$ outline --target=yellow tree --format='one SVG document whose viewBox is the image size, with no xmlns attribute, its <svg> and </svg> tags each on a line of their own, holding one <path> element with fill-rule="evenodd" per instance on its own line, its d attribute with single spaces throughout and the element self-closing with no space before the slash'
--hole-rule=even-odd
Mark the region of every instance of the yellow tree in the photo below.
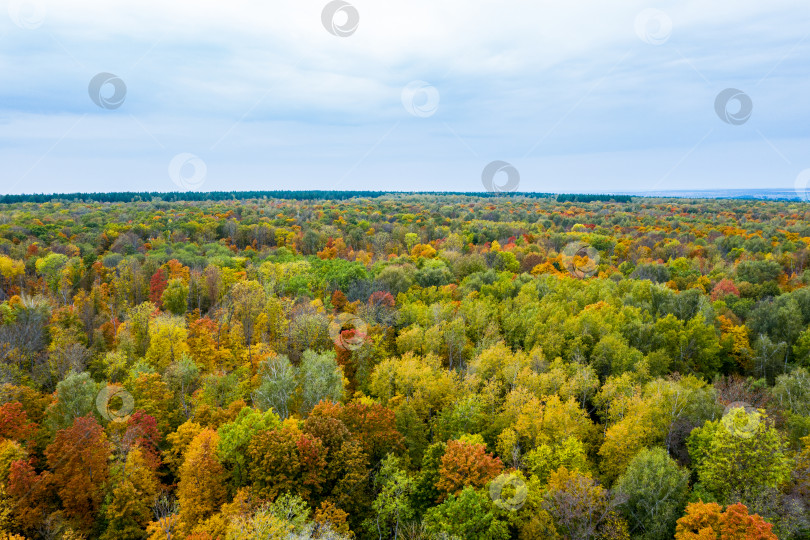
<svg viewBox="0 0 810 540">
<path fill-rule="evenodd" d="M 107 529 L 102 538 L 112 540 L 139 539 L 143 537 L 143 530 L 152 517 L 152 504 L 158 490 L 158 481 L 154 473 L 146 461 L 140 448 L 136 447 L 127 454 L 126 461 L 113 476 L 113 488 L 110 501 L 106 508 L 106 513 L 108 522 Z"/>
<path fill-rule="evenodd" d="M 187 331 L 182 318 L 164 315 L 153 319 L 149 329 L 149 347 L 146 353 L 146 361 L 160 372 L 164 372 L 170 364 L 180 359 L 184 354 L 189 356 L 190 352 L 187 342 Z"/>
<path fill-rule="evenodd" d="M 128 382 L 127 386 L 132 396 L 137 410 L 141 410 L 156 419 L 161 434 L 166 434 L 182 414 L 174 402 L 174 396 L 160 375 L 156 373 L 141 373 L 137 378 Z"/>
<path fill-rule="evenodd" d="M 219 510 L 221 504 L 225 501 L 227 493 L 227 473 L 217 458 L 216 453 L 219 440 L 218 434 L 214 430 L 206 429 L 199 433 L 190 444 L 186 452 L 184 461 L 180 469 L 180 480 L 178 486 L 178 498 L 180 509 L 180 519 L 184 530 L 189 531 L 200 522 L 206 519 Z"/>
<path fill-rule="evenodd" d="M 5 285 L 6 294 L 10 296 L 14 286 L 13 282 L 25 273 L 25 266 L 23 261 L 14 260 L 4 255 L 0 255 L 0 277 L 4 282 L 0 282 L 0 286 Z"/>
<path fill-rule="evenodd" d="M 233 286 L 229 294 L 232 306 L 232 316 L 241 323 L 244 339 L 248 354 L 248 361 L 252 360 L 252 346 L 254 342 L 256 334 L 256 322 L 264 307 L 266 302 L 266 294 L 264 289 L 259 282 L 252 280 L 237 283 Z"/>
<path fill-rule="evenodd" d="M 175 476 L 178 476 L 184 460 L 185 452 L 192 441 L 203 429 L 198 423 L 188 420 L 179 426 L 176 431 L 167 435 L 166 440 L 169 444 L 169 448 L 163 451 L 163 460 Z"/>
<path fill-rule="evenodd" d="M 426 419 L 454 401 L 457 396 L 458 375 L 442 368 L 440 359 L 433 355 L 422 357 L 407 353 L 400 358 L 385 359 L 377 365 L 372 374 L 370 387 L 373 395 L 381 399 L 384 405 L 393 398 L 400 396 L 409 401 L 422 419 Z"/>
<path fill-rule="evenodd" d="M 641 450 L 653 442 L 654 438 L 654 428 L 650 416 L 646 414 L 630 414 L 615 424 L 608 428 L 604 441 L 599 450 L 599 455 L 602 459 L 600 467 L 606 479 L 612 480 L 623 474 L 633 457 Z"/>
<path fill-rule="evenodd" d="M 212 319 L 205 317 L 190 322 L 187 342 L 191 356 L 195 363 L 205 374 L 213 371 L 219 366 L 221 353 L 219 351 L 215 337 L 217 330 L 216 324 Z"/>
</svg>

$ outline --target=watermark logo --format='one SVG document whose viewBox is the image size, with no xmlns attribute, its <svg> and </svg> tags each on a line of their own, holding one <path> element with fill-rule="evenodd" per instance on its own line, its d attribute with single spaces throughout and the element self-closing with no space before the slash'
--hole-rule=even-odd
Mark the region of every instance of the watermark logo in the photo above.
<svg viewBox="0 0 810 540">
<path fill-rule="evenodd" d="M 751 98 L 741 90 L 733 88 L 727 88 L 719 93 L 715 100 L 715 109 L 716 113 L 721 120 L 728 124 L 735 125 L 741 125 L 746 123 L 751 116 L 753 108 L 753 103 Z M 739 105 L 735 111 L 731 105 L 732 101 Z"/>
<path fill-rule="evenodd" d="M 670 38 L 673 26 L 672 21 L 668 14 L 658 9 L 649 8 L 643 10 L 636 16 L 634 25 L 637 36 L 646 43 L 653 45 L 662 45 Z"/>
<path fill-rule="evenodd" d="M 746 402 L 739 401 L 731 403 L 725 408 L 721 422 L 730 433 L 735 436 L 741 438 L 750 438 L 755 435 L 760 423 L 760 415 L 756 408 Z"/>
<path fill-rule="evenodd" d="M 98 393 L 96 400 L 96 408 L 103 418 L 109 421 L 118 422 L 123 422 L 128 419 L 134 408 L 134 399 L 131 394 L 119 386 L 107 385 Z"/>
<path fill-rule="evenodd" d="M 338 37 L 346 37 L 350 36 L 357 30 L 359 23 L 359 13 L 355 7 L 349 3 L 342 0 L 333 0 L 324 7 L 321 17 L 324 28 L 330 33 Z"/>
<path fill-rule="evenodd" d="M 335 346 L 341 349 L 353 351 L 359 349 L 363 344 L 366 338 L 368 327 L 365 321 L 353 314 L 344 312 L 337 315 L 329 325 L 328 330 L 329 335 Z"/>
<path fill-rule="evenodd" d="M 567 244 L 562 252 L 562 261 L 569 273 L 573 276 L 581 279 L 591 277 L 597 273 L 600 256 L 598 251 L 586 242 L 578 241 Z"/>
<path fill-rule="evenodd" d="M 402 104 L 408 113 L 416 117 L 425 118 L 432 116 L 438 109 L 440 98 L 439 92 L 435 87 L 424 81 L 417 80 L 411 82 L 403 88 L 401 95 Z"/>
<path fill-rule="evenodd" d="M 526 501 L 528 494 L 528 489 L 524 480 L 517 473 L 503 473 L 492 481 L 489 488 L 490 496 L 495 505 L 502 509 L 510 511 L 516 511 L 522 508 Z"/>
<path fill-rule="evenodd" d="M 520 181 L 520 175 L 517 169 L 509 163 L 504 161 L 497 160 L 488 164 L 484 169 L 482 173 L 482 183 L 485 189 L 490 193 L 513 192 L 518 188 Z M 502 184 L 495 183 L 495 176 L 506 174 L 506 182 Z"/>
<path fill-rule="evenodd" d="M 8 7 L 8 12 L 11 19 L 14 24 L 23 29 L 31 30 L 39 28 L 44 22 L 47 16 L 47 10 L 45 4 L 38 0 L 10 0 Z"/>
<path fill-rule="evenodd" d="M 808 193 L 808 187 L 810 184 L 810 168 L 804 170 L 800 172 L 795 181 L 794 186 L 795 191 L 801 201 L 810 201 L 810 196 Z"/>
<path fill-rule="evenodd" d="M 175 156 L 171 161 L 168 168 L 169 175 L 174 184 L 184 190 L 193 190 L 198 188 L 204 183 L 207 173 L 207 165 L 202 159 L 195 155 L 190 153 L 182 153 Z"/>
<path fill-rule="evenodd" d="M 127 92 L 127 87 L 123 80 L 119 77 L 110 73 L 102 72 L 93 77 L 90 82 L 88 88 L 88 92 L 91 99 L 95 104 L 101 108 L 109 110 L 118 109 L 124 103 Z"/>
</svg>

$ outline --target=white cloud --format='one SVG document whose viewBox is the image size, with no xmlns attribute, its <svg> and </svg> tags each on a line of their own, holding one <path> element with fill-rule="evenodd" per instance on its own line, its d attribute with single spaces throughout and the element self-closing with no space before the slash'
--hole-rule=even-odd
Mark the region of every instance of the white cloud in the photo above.
<svg viewBox="0 0 810 540">
<path fill-rule="evenodd" d="M 357 31 L 346 39 L 329 34 L 320 23 L 324 0 L 243 1 L 176 0 L 50 2 L 42 26 L 31 30 L 20 28 L 9 17 L 0 21 L 0 144 L 0 156 L 8 165 L 3 183 L 10 191 L 57 191 L 66 183 L 91 189 L 111 189 L 100 172 L 116 161 L 130 185 L 161 185 L 154 172 L 164 169 L 165 154 L 189 151 L 213 160 L 207 188 L 235 188 L 281 171 L 309 170 L 299 187 L 326 187 L 368 153 L 345 180 L 363 182 L 364 167 L 400 163 L 384 176 L 402 174 L 390 187 L 405 187 L 415 169 L 436 189 L 470 189 L 459 177 L 495 158 L 539 160 L 563 174 L 580 158 L 595 163 L 592 175 L 601 170 L 629 171 L 652 150 L 681 156 L 710 129 L 714 129 L 725 154 L 760 144 L 766 153 L 782 152 L 784 166 L 810 164 L 806 145 L 781 142 L 801 140 L 810 112 L 806 99 L 810 84 L 805 72 L 810 46 L 805 24 L 810 8 L 786 0 L 656 3 L 672 20 L 672 34 L 662 46 L 649 45 L 638 38 L 633 23 L 646 3 L 493 1 L 354 0 L 361 19 Z M 755 101 L 750 123 L 731 130 L 713 114 L 714 95 L 730 85 L 742 89 Z M 117 74 L 128 84 L 125 106 L 112 112 L 97 108 L 87 96 L 87 81 L 101 70 Z M 412 80 L 426 80 L 442 94 L 439 109 L 431 118 L 411 118 L 400 102 L 401 88 Z M 750 185 L 761 185 L 763 173 L 725 160 L 723 174 L 712 170 L 720 160 L 694 151 L 689 157 L 704 184 L 731 173 Z M 87 115 L 45 158 L 41 157 L 81 115 Z M 604 173 L 604 182 L 618 183 L 637 176 Z M 394 126 L 398 126 L 382 144 L 377 141 Z"/>
</svg>

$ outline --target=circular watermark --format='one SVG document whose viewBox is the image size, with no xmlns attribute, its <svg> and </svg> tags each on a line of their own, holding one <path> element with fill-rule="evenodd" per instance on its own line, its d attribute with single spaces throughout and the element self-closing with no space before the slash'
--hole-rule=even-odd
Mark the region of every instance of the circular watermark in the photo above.
<svg viewBox="0 0 810 540">
<path fill-rule="evenodd" d="M 109 110 L 118 109 L 124 103 L 127 92 L 127 87 L 123 80 L 119 77 L 111 73 L 103 72 L 93 77 L 90 82 L 88 88 L 88 92 L 91 99 L 95 104 L 101 108 Z M 109 88 L 113 90 L 109 94 Z"/>
<path fill-rule="evenodd" d="M 171 160 L 168 169 L 169 175 L 174 184 L 185 190 L 193 190 L 200 187 L 204 183 L 207 173 L 207 165 L 203 160 L 194 154 L 188 153 L 180 153 Z"/>
<path fill-rule="evenodd" d="M 482 182 L 485 189 L 490 193 L 509 192 L 513 192 L 517 190 L 520 182 L 520 175 L 517 169 L 509 163 L 504 161 L 497 160 L 490 163 L 483 169 L 482 176 Z M 500 173 L 506 174 L 506 182 L 502 184 L 496 184 L 495 177 Z"/>
<path fill-rule="evenodd" d="M 721 120 L 728 124 L 735 125 L 741 125 L 746 123 L 751 116 L 753 108 L 753 103 L 751 98 L 744 92 L 738 89 L 732 88 L 727 88 L 719 93 L 715 100 L 715 109 L 716 113 Z M 731 102 L 735 102 L 739 105 L 737 110 L 730 109 Z"/>
<path fill-rule="evenodd" d="M 808 187 L 810 184 L 810 168 L 804 170 L 800 172 L 796 179 L 794 183 L 794 189 L 800 200 L 805 201 L 810 201 L 810 195 L 808 192 Z"/>
<path fill-rule="evenodd" d="M 47 10 L 44 2 L 37 0 L 10 0 L 8 7 L 8 12 L 11 19 L 14 24 L 21 28 L 30 30 L 39 28 L 44 22 L 47 16 Z"/>
<path fill-rule="evenodd" d="M 430 540 L 463 540 L 456 535 L 452 535 L 443 530 L 439 532 L 429 533 L 427 537 Z"/>
<path fill-rule="evenodd" d="M 131 394 L 119 386 L 107 385 L 98 393 L 96 400 L 96 408 L 103 418 L 109 421 L 118 422 L 122 422 L 128 419 L 134 408 L 134 399 Z"/>
<path fill-rule="evenodd" d="M 721 422 L 732 435 L 741 438 L 750 438 L 754 436 L 760 424 L 760 415 L 755 407 L 746 402 L 740 401 L 731 403 L 725 408 Z"/>
<path fill-rule="evenodd" d="M 492 481 L 489 488 L 490 496 L 495 505 L 502 509 L 512 511 L 516 511 L 522 508 L 526 501 L 528 494 L 528 489 L 524 480 L 517 473 L 503 473 Z M 510 495 L 505 497 L 504 488 L 509 488 Z"/>
<path fill-rule="evenodd" d="M 581 279 L 591 277 L 597 273 L 600 256 L 598 251 L 586 242 L 580 241 L 576 241 L 566 245 L 562 252 L 562 261 L 569 273 L 573 276 Z"/>
<path fill-rule="evenodd" d="M 403 89 L 401 95 L 402 104 L 408 113 L 416 117 L 425 118 L 432 116 L 438 109 L 440 98 L 439 92 L 434 86 L 424 81 L 416 80 L 407 84 Z"/>
<path fill-rule="evenodd" d="M 658 9 L 649 8 L 643 10 L 636 16 L 634 25 L 637 36 L 646 43 L 653 45 L 662 45 L 670 38 L 673 26 L 672 21 L 668 14 Z"/>
<path fill-rule="evenodd" d="M 325 5 L 321 15 L 322 24 L 329 33 L 339 37 L 346 37 L 350 36 L 357 30 L 359 23 L 359 13 L 355 7 L 351 4 L 342 0 L 334 0 Z"/>
<path fill-rule="evenodd" d="M 329 325 L 328 330 L 329 335 L 335 346 L 344 350 L 358 350 L 363 344 L 367 335 L 367 324 L 365 321 L 353 314 L 344 312 L 337 315 Z M 353 335 L 349 336 L 345 334 L 352 330 Z"/>
</svg>

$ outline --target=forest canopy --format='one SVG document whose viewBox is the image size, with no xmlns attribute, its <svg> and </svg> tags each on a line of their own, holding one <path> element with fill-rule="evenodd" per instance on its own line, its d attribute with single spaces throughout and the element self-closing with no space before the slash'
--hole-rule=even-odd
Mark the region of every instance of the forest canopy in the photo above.
<svg viewBox="0 0 810 540">
<path fill-rule="evenodd" d="M 800 202 L 652 199 L 609 196 L 485 196 L 466 194 L 224 192 L 217 194 L 77 194 L 69 196 L 4 196 L 0 219 L 0 538 L 207 539 L 289 538 L 358 539 L 665 539 L 803 539 L 810 533 L 810 293 L 810 206 Z"/>
</svg>

